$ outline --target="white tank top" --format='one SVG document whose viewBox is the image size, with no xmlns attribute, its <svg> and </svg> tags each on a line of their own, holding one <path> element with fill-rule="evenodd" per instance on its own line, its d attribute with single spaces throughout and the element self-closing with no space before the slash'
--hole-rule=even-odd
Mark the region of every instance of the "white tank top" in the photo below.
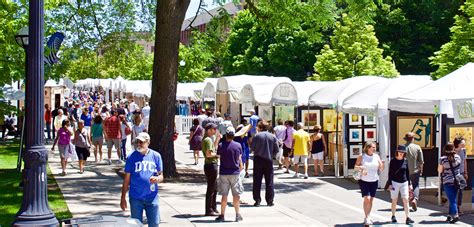
<svg viewBox="0 0 474 227">
<path fill-rule="evenodd" d="M 374 153 L 372 156 L 370 156 L 364 153 L 362 156 L 362 166 L 366 167 L 365 168 L 365 172 L 364 170 L 360 179 L 366 182 L 374 182 L 379 180 L 379 176 L 378 171 L 380 158 L 379 155 Z"/>
</svg>

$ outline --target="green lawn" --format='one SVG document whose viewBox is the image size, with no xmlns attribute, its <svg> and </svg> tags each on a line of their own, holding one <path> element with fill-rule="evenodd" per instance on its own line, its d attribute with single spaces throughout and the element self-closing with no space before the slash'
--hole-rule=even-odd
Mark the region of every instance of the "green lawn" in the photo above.
<svg viewBox="0 0 474 227">
<path fill-rule="evenodd" d="M 0 144 L 0 177 L 1 181 L 0 186 L 0 226 L 10 226 L 16 213 L 20 208 L 22 200 L 22 189 L 18 187 L 22 174 L 16 171 L 17 154 L 19 145 L 17 144 Z M 61 193 L 57 184 L 48 166 L 48 195 L 50 207 L 56 215 L 58 220 L 72 217 L 72 216 Z"/>
</svg>

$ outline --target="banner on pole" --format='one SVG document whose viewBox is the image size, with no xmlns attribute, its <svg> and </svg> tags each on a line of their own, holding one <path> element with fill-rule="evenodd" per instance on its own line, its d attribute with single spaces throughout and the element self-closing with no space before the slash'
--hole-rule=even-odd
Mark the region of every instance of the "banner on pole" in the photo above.
<svg viewBox="0 0 474 227">
<path fill-rule="evenodd" d="M 465 123 L 474 122 L 474 107 L 473 102 L 474 104 L 474 99 L 457 99 L 452 101 L 455 124 L 460 124 Z"/>
</svg>

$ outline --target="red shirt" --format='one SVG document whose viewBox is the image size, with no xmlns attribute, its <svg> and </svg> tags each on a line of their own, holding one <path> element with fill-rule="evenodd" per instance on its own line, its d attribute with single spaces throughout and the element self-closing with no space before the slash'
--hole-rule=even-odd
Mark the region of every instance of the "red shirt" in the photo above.
<svg viewBox="0 0 474 227">
<path fill-rule="evenodd" d="M 49 109 L 45 111 L 44 119 L 46 123 L 51 123 L 52 121 L 52 116 L 51 109 L 50 111 Z"/>
<path fill-rule="evenodd" d="M 107 136 L 107 139 L 121 139 L 121 123 L 119 118 L 115 116 L 111 116 L 105 120 L 104 124 Z"/>
</svg>

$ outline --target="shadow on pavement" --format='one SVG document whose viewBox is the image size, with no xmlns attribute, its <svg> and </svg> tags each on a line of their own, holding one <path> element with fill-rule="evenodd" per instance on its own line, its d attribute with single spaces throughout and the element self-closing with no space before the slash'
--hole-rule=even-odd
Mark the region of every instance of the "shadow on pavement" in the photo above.
<svg viewBox="0 0 474 227">
<path fill-rule="evenodd" d="M 198 218 L 205 217 L 205 215 L 203 214 L 180 214 L 172 216 L 174 218 L 186 219 L 193 218 Z"/>
</svg>

